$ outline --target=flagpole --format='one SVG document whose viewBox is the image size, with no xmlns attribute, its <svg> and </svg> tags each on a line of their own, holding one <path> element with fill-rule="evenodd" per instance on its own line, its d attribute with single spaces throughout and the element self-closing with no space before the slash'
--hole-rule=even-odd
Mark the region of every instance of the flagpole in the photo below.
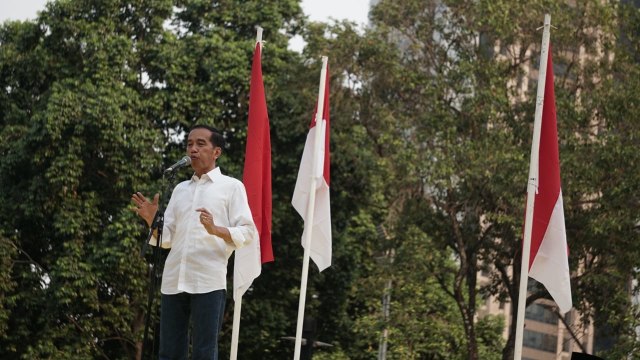
<svg viewBox="0 0 640 360">
<path fill-rule="evenodd" d="M 242 300 L 243 294 L 236 294 L 236 290 L 234 285 L 234 313 L 233 317 L 232 338 L 230 356 L 230 360 L 236 360 L 237 356 L 239 337 L 239 333 L 241 314 Z M 263 28 L 257 25 L 256 30 L 257 30 L 256 43 L 260 43 L 260 47 L 262 50 L 262 38 Z M 260 241 L 257 238 L 256 241 Z"/>
<path fill-rule="evenodd" d="M 317 175 L 315 172 L 318 167 L 317 163 L 318 159 L 320 143 L 322 140 L 322 126 L 323 116 L 327 66 L 328 58 L 323 55 L 322 62 L 317 109 L 315 121 L 316 127 L 312 163 L 312 167 L 313 171 L 311 176 L 309 197 L 307 205 L 305 221 L 303 266 L 302 271 L 298 313 L 294 355 L 294 360 L 298 360 L 300 356 L 304 315 L 310 255 L 311 242 L 315 205 L 315 200 L 317 179 Z"/>
<path fill-rule="evenodd" d="M 242 294 L 236 297 L 234 292 L 234 310 L 233 321 L 232 336 L 231 349 L 230 360 L 237 360 L 237 355 L 239 334 L 240 320 L 242 301 Z"/>
<path fill-rule="evenodd" d="M 532 231 L 533 225 L 533 217 L 535 198 L 538 186 L 539 162 L 539 148 L 546 77 L 550 36 L 550 15 L 545 13 L 544 22 L 539 71 L 533 137 L 531 149 L 531 155 L 527 191 L 527 198 L 523 249 L 520 277 L 520 285 L 519 289 L 514 356 L 514 360 L 521 360 L 522 354 L 524 323 L 527 293 Z"/>
</svg>

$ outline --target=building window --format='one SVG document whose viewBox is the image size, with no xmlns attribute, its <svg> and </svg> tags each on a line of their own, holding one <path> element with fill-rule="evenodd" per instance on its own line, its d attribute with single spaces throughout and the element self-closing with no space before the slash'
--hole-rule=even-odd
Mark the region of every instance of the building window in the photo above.
<svg viewBox="0 0 640 360">
<path fill-rule="evenodd" d="M 558 323 L 558 318 L 556 314 L 547 307 L 540 304 L 534 303 L 526 308 L 525 314 L 525 318 L 532 320 L 549 324 L 554 324 L 554 325 Z"/>
<path fill-rule="evenodd" d="M 528 292 L 536 292 L 540 290 L 541 288 L 541 287 L 540 283 L 535 280 L 530 278 L 527 283 L 527 288 Z"/>
<path fill-rule="evenodd" d="M 563 351 L 566 352 L 571 352 L 572 350 L 572 338 L 567 338 L 566 336 L 563 340 Z"/>
<path fill-rule="evenodd" d="M 573 322 L 573 313 L 571 310 L 564 315 L 565 322 L 568 324 L 572 324 Z"/>
<path fill-rule="evenodd" d="M 524 330 L 523 345 L 530 348 L 555 353 L 557 345 L 557 336 L 542 333 L 528 330 Z"/>
</svg>

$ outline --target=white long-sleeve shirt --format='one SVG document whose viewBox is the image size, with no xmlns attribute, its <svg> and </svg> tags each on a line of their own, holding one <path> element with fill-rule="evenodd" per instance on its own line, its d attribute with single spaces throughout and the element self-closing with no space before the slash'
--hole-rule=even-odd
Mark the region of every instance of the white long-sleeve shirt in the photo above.
<svg viewBox="0 0 640 360">
<path fill-rule="evenodd" d="M 253 221 L 244 185 L 237 179 L 223 175 L 218 167 L 198 178 L 195 174 L 191 180 L 182 182 L 175 187 L 165 212 L 161 247 L 171 249 L 165 263 L 161 288 L 162 294 L 174 294 L 182 292 L 193 293 L 204 293 L 226 288 L 226 275 L 228 259 L 233 251 L 246 245 L 253 241 L 258 241 L 258 233 Z M 214 224 L 227 227 L 234 245 L 227 244 L 222 238 L 209 234 L 200 222 L 198 208 L 206 208 L 213 216 Z M 155 245 L 155 237 L 151 242 Z"/>
</svg>

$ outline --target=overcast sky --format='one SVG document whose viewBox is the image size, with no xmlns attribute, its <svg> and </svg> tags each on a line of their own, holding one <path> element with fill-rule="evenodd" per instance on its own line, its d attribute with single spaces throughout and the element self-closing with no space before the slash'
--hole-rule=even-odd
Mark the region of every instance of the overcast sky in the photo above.
<svg viewBox="0 0 640 360">
<path fill-rule="evenodd" d="M 302 0 L 303 11 L 314 21 L 327 21 L 330 17 L 338 20 L 347 19 L 363 24 L 367 23 L 367 16 L 370 0 Z M 35 19 L 37 11 L 42 10 L 47 0 L 0 0 L 0 22 L 9 19 L 20 20 Z"/>
<path fill-rule="evenodd" d="M 353 21 L 362 26 L 368 22 L 367 18 L 368 14 L 370 0 L 302 0 L 302 7 L 305 14 L 307 14 L 312 21 L 329 21 L 329 19 L 334 19 L 338 20 L 347 19 Z M 13 20 L 20 20 L 35 19 L 38 11 L 43 10 L 47 0 L 0 0 L 0 22 L 10 19 Z M 304 47 L 304 43 L 300 37 L 296 37 L 290 41 L 290 48 L 299 51 Z"/>
</svg>

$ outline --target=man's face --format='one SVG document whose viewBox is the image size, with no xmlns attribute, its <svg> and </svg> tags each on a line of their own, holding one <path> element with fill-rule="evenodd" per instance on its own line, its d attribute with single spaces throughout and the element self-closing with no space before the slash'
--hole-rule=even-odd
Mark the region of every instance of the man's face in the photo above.
<svg viewBox="0 0 640 360">
<path fill-rule="evenodd" d="M 211 142 L 211 138 L 212 132 L 205 128 L 196 128 L 189 133 L 187 144 L 187 155 L 191 158 L 192 162 L 191 165 L 197 176 L 200 176 L 215 168 L 216 159 L 221 155 L 221 148 L 213 145 Z"/>
</svg>

